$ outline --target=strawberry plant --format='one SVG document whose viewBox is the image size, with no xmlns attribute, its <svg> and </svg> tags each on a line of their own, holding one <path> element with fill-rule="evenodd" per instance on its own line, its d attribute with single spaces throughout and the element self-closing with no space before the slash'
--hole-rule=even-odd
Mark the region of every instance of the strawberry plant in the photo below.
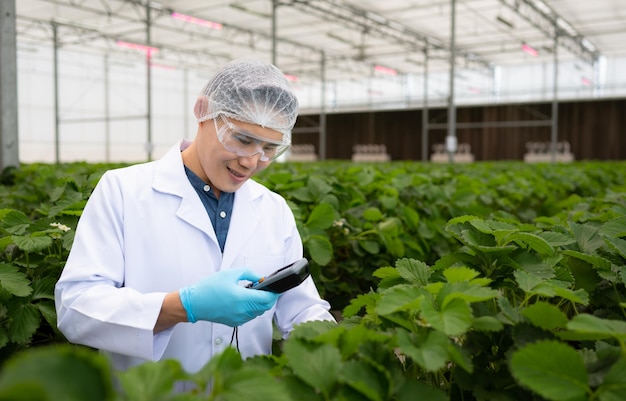
<svg viewBox="0 0 626 401">
<path fill-rule="evenodd" d="M 0 211 L 0 361 L 14 353 L 31 346 L 56 342 L 65 342 L 64 337 L 56 330 L 56 313 L 54 303 L 54 286 L 63 267 L 71 246 L 78 218 L 95 182 L 87 180 L 84 175 L 67 176 L 45 175 L 46 171 L 53 175 L 53 170 L 42 169 L 44 173 L 35 178 L 34 171 L 27 168 L 22 174 L 27 174 L 32 180 L 25 180 L 24 185 L 6 185 L 0 188 L 3 193 L 3 200 Z"/>
<path fill-rule="evenodd" d="M 622 379 L 626 371 L 626 192 L 623 162 L 528 166 L 516 162 L 442 166 L 404 162 L 375 165 L 327 162 L 312 164 L 274 164 L 256 179 L 286 197 L 294 213 L 314 275 L 327 300 L 345 317 L 337 325 L 315 321 L 297 327 L 288 340 L 277 344 L 275 355 L 242 360 L 234 349 L 229 348 L 197 373 L 186 373 L 175 360 L 143 364 L 110 378 L 108 362 L 99 355 L 81 347 L 31 347 L 65 341 L 55 328 L 52 289 L 70 248 L 77 219 L 104 166 L 79 164 L 56 167 L 30 166 L 0 176 L 0 353 L 2 360 L 0 375 L 0 399 L 31 399 L 36 396 L 57 399 L 166 400 L 225 400 L 254 399 L 299 400 L 511 400 L 619 400 L 626 391 Z M 53 383 L 75 375 L 78 370 L 90 376 L 84 379 L 89 386 L 67 386 L 67 391 Z M 191 393 L 173 394 L 176 381 L 193 381 L 199 389 Z M 53 366 L 57 375 L 45 375 L 45 367 Z"/>
</svg>

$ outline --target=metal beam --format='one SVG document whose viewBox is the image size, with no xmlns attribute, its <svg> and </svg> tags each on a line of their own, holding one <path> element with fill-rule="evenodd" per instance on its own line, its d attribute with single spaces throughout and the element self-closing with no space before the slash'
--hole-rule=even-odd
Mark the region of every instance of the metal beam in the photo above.
<svg viewBox="0 0 626 401">
<path fill-rule="evenodd" d="M 449 163 L 454 163 L 454 156 L 457 150 L 456 121 L 455 85 L 455 60 L 456 50 L 455 46 L 456 32 L 456 4 L 455 0 L 450 0 L 450 16 L 451 20 L 450 27 L 450 59 L 449 82 L 448 111 L 448 124 L 446 140 L 446 148 L 448 155 Z"/>
<path fill-rule="evenodd" d="M 482 122 L 458 122 L 454 125 L 459 129 L 469 129 L 492 128 L 506 128 L 529 127 L 547 127 L 552 126 L 552 120 L 528 120 L 526 121 L 504 121 Z M 432 123 L 427 125 L 431 129 L 448 129 L 448 123 Z"/>
<path fill-rule="evenodd" d="M 82 2 L 77 2 L 73 0 L 40 0 L 53 4 L 75 9 L 98 16 L 118 19 L 126 23 L 135 23 L 140 26 L 146 23 L 149 9 L 151 14 L 151 24 L 153 29 L 170 30 L 176 33 L 189 35 L 189 42 L 197 42 L 199 38 L 208 42 L 218 40 L 244 49 L 261 48 L 271 52 L 274 45 L 279 54 L 295 57 L 317 66 L 319 61 L 316 56 L 322 49 L 314 47 L 284 38 L 274 38 L 271 32 L 267 33 L 243 28 L 221 22 L 223 28 L 219 37 L 209 33 L 195 25 L 175 20 L 168 17 L 175 9 L 157 6 L 156 3 L 143 0 L 112 0 L 96 3 L 102 7 L 87 6 Z M 58 26 L 71 27 L 76 30 L 76 34 L 68 40 L 63 35 L 59 38 L 61 46 L 72 43 L 93 45 L 93 38 L 104 37 L 137 42 L 136 38 L 125 38 L 124 32 L 108 33 L 84 26 L 77 22 L 64 20 L 57 20 Z M 210 46 L 205 50 L 187 51 L 172 47 L 168 48 L 170 54 L 177 52 L 185 54 L 199 54 L 211 59 L 216 58 L 231 60 L 231 55 L 211 53 Z M 20 20 L 49 23 L 49 21 L 42 21 L 20 16 Z M 168 47 L 153 40 L 153 45 L 161 50 Z M 89 40 L 84 39 L 87 32 L 96 36 L 89 36 Z M 159 57 L 164 55 L 160 50 Z M 197 65 L 204 65 L 201 61 Z"/>
<path fill-rule="evenodd" d="M 395 21 L 390 20 L 379 14 L 358 8 L 338 0 L 284 0 L 280 4 L 289 5 L 313 13 L 325 19 L 332 19 L 372 34 L 377 34 L 385 38 L 391 39 L 406 46 L 410 51 L 423 51 L 426 46 L 432 51 L 441 50 L 451 52 L 450 46 L 437 38 L 419 33 Z M 475 64 L 483 68 L 489 68 L 493 64 L 476 54 L 458 49 L 456 51 L 457 56 L 464 58 L 468 65 Z"/>
<path fill-rule="evenodd" d="M 580 59 L 593 65 L 600 55 L 600 51 L 568 22 L 560 16 L 542 0 L 500 0 L 500 2 L 522 17 L 546 35 L 550 39 L 558 37 L 559 44 Z"/>
</svg>

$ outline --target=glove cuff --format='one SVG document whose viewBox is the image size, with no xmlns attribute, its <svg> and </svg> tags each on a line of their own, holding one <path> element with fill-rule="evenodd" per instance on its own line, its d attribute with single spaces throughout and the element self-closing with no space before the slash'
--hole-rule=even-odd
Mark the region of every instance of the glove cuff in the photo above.
<svg viewBox="0 0 626 401">
<path fill-rule="evenodd" d="M 179 296 L 182 304 L 187 314 L 187 318 L 189 322 L 194 323 L 197 321 L 195 317 L 192 312 L 192 308 L 190 298 L 190 288 L 188 287 L 184 287 L 179 290 Z"/>
</svg>

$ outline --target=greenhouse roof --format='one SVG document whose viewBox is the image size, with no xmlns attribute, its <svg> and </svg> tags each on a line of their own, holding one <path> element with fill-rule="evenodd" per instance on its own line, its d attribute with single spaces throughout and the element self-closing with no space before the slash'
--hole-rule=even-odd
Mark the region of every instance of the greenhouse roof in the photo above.
<svg viewBox="0 0 626 401">
<path fill-rule="evenodd" d="M 459 67 L 490 71 L 496 66 L 552 62 L 556 56 L 560 60 L 578 60 L 582 68 L 593 64 L 601 57 L 626 57 L 626 9 L 622 0 L 455 0 L 453 19 L 452 0 L 323 0 L 299 1 L 241 0 L 237 1 L 171 0 L 151 1 L 135 0 L 20 0 L 16 2 L 18 41 L 53 43 L 55 36 L 61 48 L 100 51 L 114 50 L 149 54 L 152 62 L 173 67 L 219 65 L 232 58 L 255 57 L 271 61 L 296 79 L 354 79 L 380 74 L 422 73 L 426 66 L 431 71 L 448 69 L 452 47 Z M 453 20 L 455 29 L 453 46 L 451 25 Z"/>
</svg>

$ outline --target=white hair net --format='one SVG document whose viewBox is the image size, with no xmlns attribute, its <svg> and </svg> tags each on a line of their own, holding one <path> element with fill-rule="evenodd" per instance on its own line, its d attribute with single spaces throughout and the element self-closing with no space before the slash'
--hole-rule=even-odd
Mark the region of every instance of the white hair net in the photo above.
<svg viewBox="0 0 626 401">
<path fill-rule="evenodd" d="M 227 64 L 208 82 L 199 95 L 194 108 L 195 117 L 199 123 L 214 118 L 221 114 L 233 119 L 271 129 L 282 133 L 284 143 L 291 143 L 291 131 L 296 121 L 298 110 L 298 101 L 283 73 L 274 65 L 254 60 L 236 60 Z"/>
</svg>

